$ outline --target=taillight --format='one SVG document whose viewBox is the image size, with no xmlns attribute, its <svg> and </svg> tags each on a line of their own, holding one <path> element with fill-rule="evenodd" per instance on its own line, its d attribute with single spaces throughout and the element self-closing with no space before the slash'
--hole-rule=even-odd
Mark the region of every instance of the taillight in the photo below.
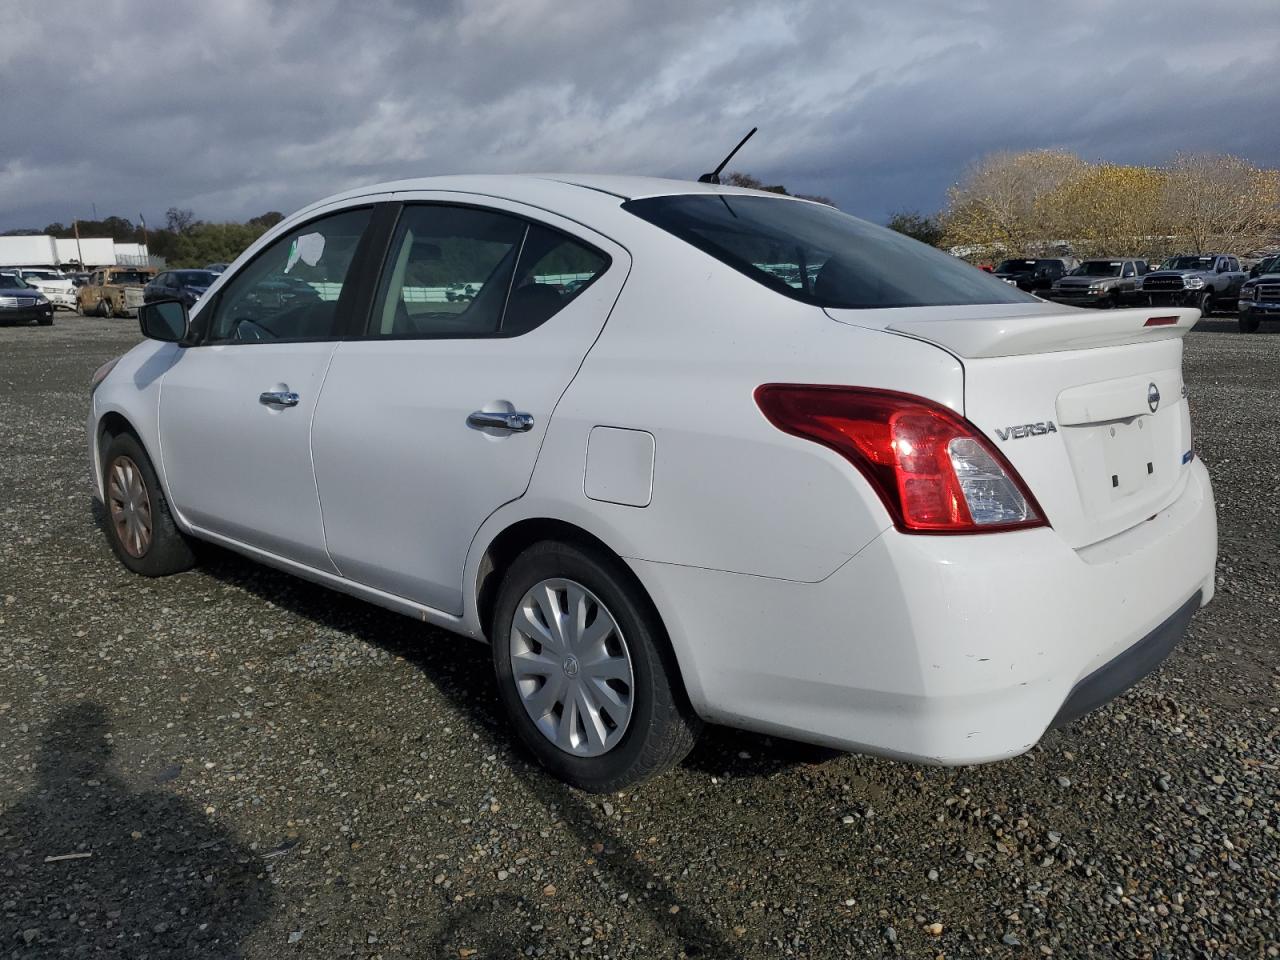
<svg viewBox="0 0 1280 960">
<path fill-rule="evenodd" d="M 830 447 L 859 469 L 873 486 L 900 531 L 917 533 L 974 533 L 1047 526 L 1042 511 L 1011 465 L 973 425 L 952 410 L 923 398 L 893 391 L 826 385 L 766 384 L 755 389 L 755 401 L 768 420 L 781 431 Z"/>
</svg>

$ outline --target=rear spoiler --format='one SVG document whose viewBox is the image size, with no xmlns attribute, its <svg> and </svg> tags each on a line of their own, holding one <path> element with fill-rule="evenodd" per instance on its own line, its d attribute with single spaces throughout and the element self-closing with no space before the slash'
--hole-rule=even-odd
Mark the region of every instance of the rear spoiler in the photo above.
<svg viewBox="0 0 1280 960">
<path fill-rule="evenodd" d="M 1201 317 L 1199 310 L 1186 308 L 1129 308 L 1112 310 L 1084 310 L 1080 309 L 1027 316 L 962 319 L 903 319 L 888 323 L 885 329 L 933 343 L 962 358 L 986 358 L 1087 349 L 1183 337 Z"/>
</svg>

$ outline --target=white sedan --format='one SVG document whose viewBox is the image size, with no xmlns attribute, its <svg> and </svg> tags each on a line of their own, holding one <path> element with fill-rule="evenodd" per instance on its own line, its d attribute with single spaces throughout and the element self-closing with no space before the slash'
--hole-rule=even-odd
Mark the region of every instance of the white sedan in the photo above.
<svg viewBox="0 0 1280 960">
<path fill-rule="evenodd" d="M 1216 519 L 1209 477 L 1194 452 L 1182 371 L 1183 336 L 1199 316 L 1190 309 L 1087 312 L 1043 302 L 930 248 L 817 203 L 729 187 L 641 178 L 476 176 L 392 182 L 327 198 L 280 223 L 228 268 L 189 314 L 177 301 L 146 305 L 139 319 L 148 340 L 95 373 L 88 437 L 110 545 L 130 570 L 156 577 L 192 566 L 192 540 L 213 541 L 286 571 L 491 644 L 499 693 L 522 740 L 554 773 L 587 790 L 613 791 L 678 763 L 704 720 L 923 763 L 963 764 L 1007 758 L 1134 683 L 1161 663 L 1214 590 Z"/>
<path fill-rule="evenodd" d="M 73 310 L 77 307 L 76 291 L 73 281 L 55 270 L 40 268 L 18 268 L 8 272 L 16 273 L 28 284 L 38 289 L 54 306 Z"/>
</svg>

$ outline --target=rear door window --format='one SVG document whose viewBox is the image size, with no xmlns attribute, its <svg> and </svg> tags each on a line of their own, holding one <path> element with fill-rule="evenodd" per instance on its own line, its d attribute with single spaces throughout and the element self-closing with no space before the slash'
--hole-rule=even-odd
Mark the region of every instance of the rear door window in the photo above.
<svg viewBox="0 0 1280 960">
<path fill-rule="evenodd" d="M 823 204 L 780 198 L 709 193 L 634 199 L 623 204 L 624 209 L 666 231 L 778 294 L 821 307 L 852 309 L 974 304 L 1035 303 L 1037 299 L 961 260 L 891 230 L 851 217 Z"/>
<path fill-rule="evenodd" d="M 382 338 L 418 338 L 459 339 L 518 336 L 531 331 L 559 312 L 608 266 L 608 257 L 564 233 L 501 211 L 443 204 L 408 205 L 400 216 L 375 302 L 370 335 Z"/>
</svg>

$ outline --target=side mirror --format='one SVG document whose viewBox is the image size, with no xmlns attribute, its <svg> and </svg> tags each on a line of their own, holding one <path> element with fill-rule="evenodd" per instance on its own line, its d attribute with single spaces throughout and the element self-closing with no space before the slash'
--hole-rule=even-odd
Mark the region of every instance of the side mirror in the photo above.
<svg viewBox="0 0 1280 960">
<path fill-rule="evenodd" d="M 145 337 L 159 341 L 179 343 L 185 339 L 189 329 L 189 318 L 186 306 L 179 300 L 160 300 L 138 307 L 138 318 L 141 332 Z"/>
</svg>

